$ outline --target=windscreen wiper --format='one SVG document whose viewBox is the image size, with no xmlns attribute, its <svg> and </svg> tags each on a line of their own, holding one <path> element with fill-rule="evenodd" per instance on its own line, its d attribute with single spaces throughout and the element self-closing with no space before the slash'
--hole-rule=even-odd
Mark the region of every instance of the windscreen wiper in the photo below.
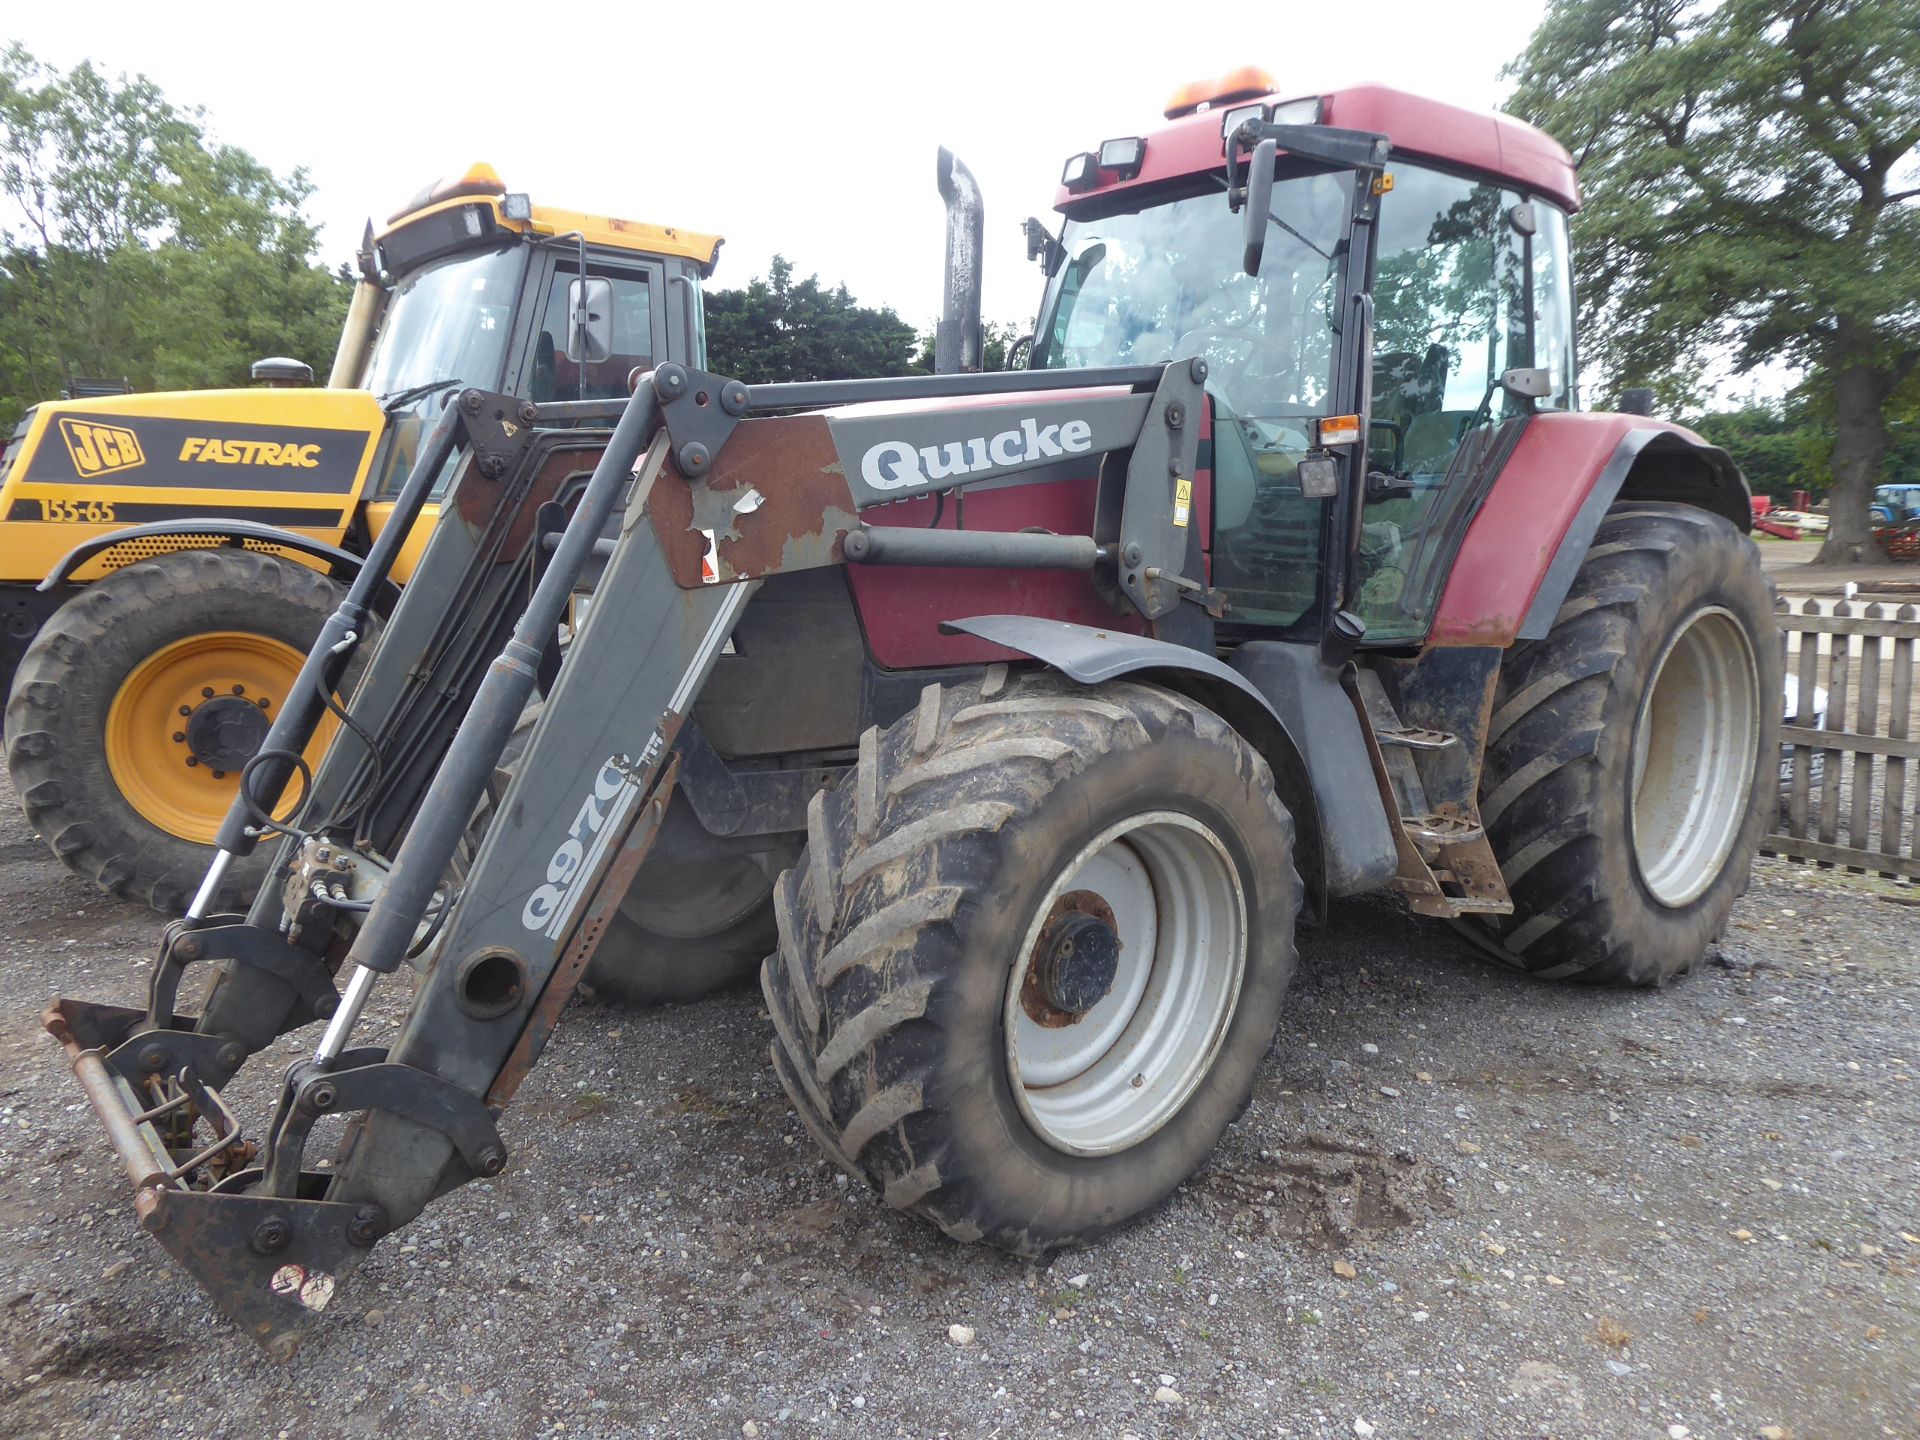
<svg viewBox="0 0 1920 1440">
<path fill-rule="evenodd" d="M 464 381 L 457 376 L 433 381 L 410 387 L 377 398 L 377 403 L 389 414 L 433 393 L 463 385 Z"/>
</svg>

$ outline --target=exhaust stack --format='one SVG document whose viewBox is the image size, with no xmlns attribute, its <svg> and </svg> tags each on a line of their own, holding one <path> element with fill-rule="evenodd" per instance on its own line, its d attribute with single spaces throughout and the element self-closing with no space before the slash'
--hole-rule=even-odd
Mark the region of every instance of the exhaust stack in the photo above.
<svg viewBox="0 0 1920 1440">
<path fill-rule="evenodd" d="M 935 335 L 935 371 L 942 374 L 980 371 L 982 367 L 981 287 L 981 260 L 984 232 L 984 209 L 979 187 L 965 164 L 943 146 L 938 151 L 938 187 L 947 211 L 943 312 Z"/>
</svg>

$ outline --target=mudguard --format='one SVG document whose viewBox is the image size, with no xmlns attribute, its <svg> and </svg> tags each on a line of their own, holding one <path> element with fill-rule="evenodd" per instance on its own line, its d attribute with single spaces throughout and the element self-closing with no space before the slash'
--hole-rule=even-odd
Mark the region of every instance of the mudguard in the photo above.
<svg viewBox="0 0 1920 1440">
<path fill-rule="evenodd" d="M 1210 654 L 1152 638 L 1037 617 L 998 614 L 948 622 L 941 629 L 973 636 L 1030 656 L 1088 686 L 1127 676 L 1152 680 L 1207 703 L 1261 751 L 1274 771 L 1276 788 L 1297 821 L 1297 863 L 1317 908 L 1328 898 L 1376 888 L 1395 872 L 1396 854 L 1384 812 L 1371 799 L 1377 791 L 1355 708 L 1341 687 L 1337 670 L 1321 663 L 1314 648 L 1276 642 L 1250 642 L 1236 649 L 1232 667 Z"/>
<path fill-rule="evenodd" d="M 1733 459 L 1682 426 L 1641 416 L 1585 413 L 1542 413 L 1531 418 L 1481 504 L 1456 556 L 1429 634 L 1431 645 L 1506 645 L 1545 636 L 1608 508 L 1620 498 L 1689 503 L 1724 516 L 1744 531 L 1752 529 L 1748 484 Z"/>
<path fill-rule="evenodd" d="M 273 526 L 247 521 L 210 517 L 200 519 L 161 522 L 131 527 L 91 538 L 72 549 L 35 588 L 47 592 L 59 586 L 88 561 L 117 546 L 139 539 L 182 537 L 217 537 L 234 544 L 251 541 L 280 547 L 327 562 L 329 575 L 343 582 L 350 581 L 363 565 L 362 557 L 337 546 Z M 389 579 L 377 594 L 372 608 L 383 617 L 390 613 L 400 589 Z"/>
</svg>

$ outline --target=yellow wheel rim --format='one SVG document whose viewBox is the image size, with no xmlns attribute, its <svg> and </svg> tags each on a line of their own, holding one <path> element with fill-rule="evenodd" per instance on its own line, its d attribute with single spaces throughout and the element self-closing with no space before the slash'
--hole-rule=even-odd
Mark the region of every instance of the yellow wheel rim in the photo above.
<svg viewBox="0 0 1920 1440">
<path fill-rule="evenodd" d="M 249 632 L 208 632 L 171 643 L 145 659 L 127 675 L 108 710 L 105 734 L 106 760 L 116 787 L 140 815 L 161 830 L 195 843 L 212 843 L 238 789 L 239 765 L 206 758 L 233 755 L 232 748 L 209 747 L 209 737 L 262 731 L 285 704 L 305 656 L 284 642 Z M 339 722 L 329 713 L 304 752 L 309 765 L 316 765 Z M 285 819 L 302 797 L 296 776 L 275 818 Z M 250 705 L 258 718 L 238 712 Z"/>
</svg>

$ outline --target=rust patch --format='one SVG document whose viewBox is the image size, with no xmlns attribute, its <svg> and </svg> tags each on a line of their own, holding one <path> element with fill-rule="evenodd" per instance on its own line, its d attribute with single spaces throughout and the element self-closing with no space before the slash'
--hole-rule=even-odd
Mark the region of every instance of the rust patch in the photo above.
<svg viewBox="0 0 1920 1440">
<path fill-rule="evenodd" d="M 449 495 L 448 504 L 477 535 L 496 522 L 502 507 L 511 507 L 505 540 L 499 552 L 501 563 L 519 563 L 534 531 L 538 507 L 556 498 L 569 478 L 591 474 L 604 451 L 604 443 L 563 444 L 546 455 L 531 478 L 518 488 L 509 480 L 489 480 L 480 474 L 469 454 L 459 479 Z"/>
<path fill-rule="evenodd" d="M 1075 890 L 1062 895 L 1055 903 L 1028 959 L 1020 993 L 1021 1008 L 1036 1024 L 1049 1029 L 1066 1028 L 1085 1016 L 1054 1007 L 1046 998 L 1040 976 L 1038 958 L 1051 948 L 1061 925 L 1070 915 L 1081 914 L 1091 916 L 1118 934 L 1118 923 L 1111 906 L 1098 893 L 1088 890 Z"/>
<path fill-rule="evenodd" d="M 650 498 L 649 511 L 676 583 L 684 588 L 842 563 L 841 542 L 857 522 L 853 498 L 824 416 L 809 414 L 740 421 L 716 457 L 708 475 L 690 482 L 681 472 L 670 455 Z M 703 576 L 702 559 L 711 559 L 712 577 Z M 712 532 L 714 547 L 708 557 L 706 532 Z"/>
</svg>

